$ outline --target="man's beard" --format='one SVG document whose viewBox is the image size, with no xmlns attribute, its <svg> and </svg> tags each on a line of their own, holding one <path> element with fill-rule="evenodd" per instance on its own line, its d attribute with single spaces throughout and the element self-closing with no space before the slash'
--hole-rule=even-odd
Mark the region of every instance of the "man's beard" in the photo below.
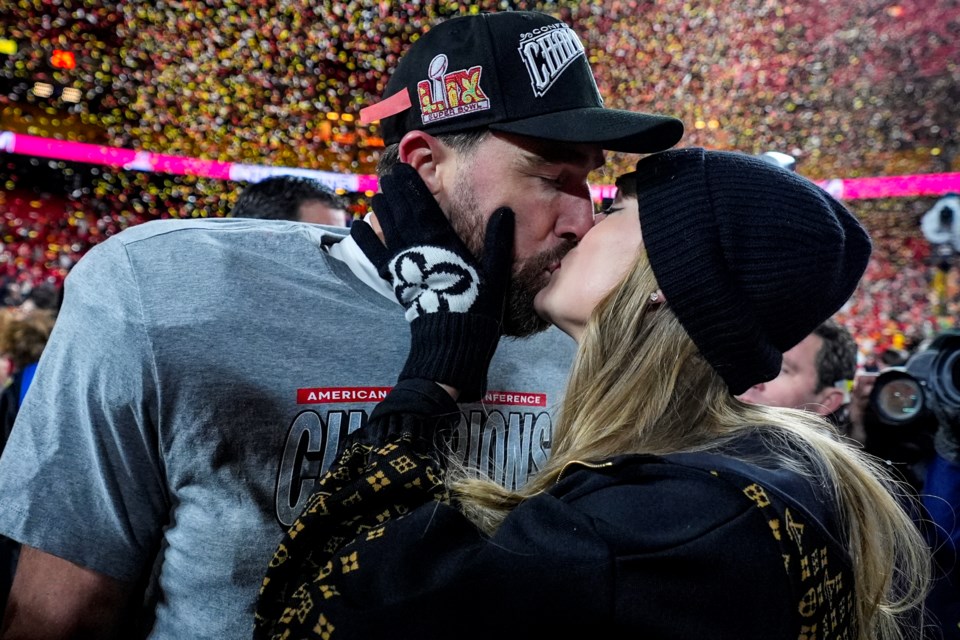
<svg viewBox="0 0 960 640">
<path fill-rule="evenodd" d="M 573 241 L 565 239 L 557 247 L 526 259 L 516 265 L 508 288 L 503 320 L 504 326 L 503 335 L 521 337 L 529 336 L 547 329 L 551 325 L 538 316 L 533 305 L 535 296 L 549 281 L 548 268 L 558 261 L 577 244 Z M 469 187 L 462 172 L 458 178 L 448 212 L 451 225 L 472 255 L 482 257 L 484 245 L 486 221 L 480 211 L 475 195 Z"/>
</svg>

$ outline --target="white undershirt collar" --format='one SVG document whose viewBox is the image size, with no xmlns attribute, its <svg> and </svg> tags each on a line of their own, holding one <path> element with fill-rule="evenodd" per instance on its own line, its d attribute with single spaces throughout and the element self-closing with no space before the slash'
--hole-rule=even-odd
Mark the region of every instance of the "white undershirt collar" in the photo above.
<svg viewBox="0 0 960 640">
<path fill-rule="evenodd" d="M 354 275 L 371 288 L 393 302 L 399 304 L 389 283 L 381 278 L 375 266 L 363 252 L 351 235 L 348 235 L 341 240 L 326 247 L 329 255 L 345 263 Z M 367 214 L 367 219 L 372 214 Z"/>
</svg>

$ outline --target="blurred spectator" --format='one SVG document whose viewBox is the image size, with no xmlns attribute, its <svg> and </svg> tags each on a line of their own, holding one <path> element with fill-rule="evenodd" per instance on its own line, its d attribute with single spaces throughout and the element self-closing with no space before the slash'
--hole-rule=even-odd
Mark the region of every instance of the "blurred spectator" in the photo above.
<svg viewBox="0 0 960 640">
<path fill-rule="evenodd" d="M 231 213 L 232 218 L 254 218 L 297 221 L 335 226 L 348 226 L 349 219 L 346 209 L 346 202 L 317 180 L 305 177 L 284 175 L 271 177 L 247 186 L 241 193 Z"/>
<path fill-rule="evenodd" d="M 37 363 L 49 337 L 54 323 L 54 314 L 48 309 L 27 310 L 8 308 L 0 312 L 0 357 L 10 365 L 11 377 L 0 395 L 0 418 L 2 425 L 0 436 L 0 453 L 4 449 L 23 399 L 33 379 Z M 19 552 L 19 545 L 5 537 L 0 536 L 0 607 L 5 607 Z"/>
<path fill-rule="evenodd" d="M 0 323 L 0 354 L 9 360 L 12 372 L 10 384 L 6 386 L 0 398 L 0 415 L 3 421 L 3 432 L 1 445 L 5 443 L 24 397 L 32 382 L 36 367 L 54 325 L 55 317 L 51 310 L 35 308 L 31 310 L 13 309 L 4 309 Z"/>
<path fill-rule="evenodd" d="M 925 395 L 924 406 L 940 405 L 932 412 L 917 411 L 910 403 L 911 394 L 907 388 L 886 387 L 886 410 L 893 410 L 890 403 L 902 399 L 907 402 L 900 417 L 910 416 L 898 425 L 882 417 L 874 390 L 879 378 L 877 372 L 857 372 L 851 396 L 850 411 L 851 435 L 861 442 L 867 452 L 877 457 L 919 497 L 923 508 L 923 515 L 918 517 L 918 523 L 935 553 L 935 567 L 937 576 L 927 602 L 928 609 L 941 626 L 942 638 L 949 640 L 960 639 L 960 575 L 958 569 L 960 558 L 960 519 L 956 508 L 960 505 L 960 409 L 954 396 L 931 398 L 933 386 L 928 385 L 921 393 Z M 895 353 L 896 364 L 882 364 L 879 372 L 894 366 L 906 365 L 906 370 L 918 375 L 924 368 L 911 368 L 911 362 L 917 353 L 909 354 L 904 363 L 899 361 L 903 353 Z M 956 343 L 943 347 L 942 357 L 951 358 L 957 348 Z M 925 374 L 930 376 L 943 374 L 931 368 Z M 917 351 L 926 351 L 929 345 L 924 341 Z M 895 352 L 889 349 L 884 355 Z"/>
<path fill-rule="evenodd" d="M 857 345 L 849 331 L 831 319 L 824 322 L 798 344 L 784 353 L 781 373 L 773 380 L 755 385 L 739 397 L 745 402 L 768 406 L 803 409 L 820 415 L 834 417 L 834 424 L 839 425 L 839 414 L 846 405 L 848 384 L 853 380 L 857 363 Z"/>
</svg>

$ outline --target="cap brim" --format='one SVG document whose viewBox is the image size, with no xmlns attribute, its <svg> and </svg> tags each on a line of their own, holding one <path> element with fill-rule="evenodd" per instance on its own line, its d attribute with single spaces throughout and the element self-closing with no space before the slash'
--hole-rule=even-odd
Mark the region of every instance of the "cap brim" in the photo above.
<svg viewBox="0 0 960 640">
<path fill-rule="evenodd" d="M 682 138 L 684 128 L 681 121 L 672 117 L 596 107 L 589 107 L 551 113 L 515 121 L 489 124 L 491 130 L 499 131 L 561 142 L 597 144 L 604 150 L 633 153 L 654 153 L 671 148 Z"/>
</svg>

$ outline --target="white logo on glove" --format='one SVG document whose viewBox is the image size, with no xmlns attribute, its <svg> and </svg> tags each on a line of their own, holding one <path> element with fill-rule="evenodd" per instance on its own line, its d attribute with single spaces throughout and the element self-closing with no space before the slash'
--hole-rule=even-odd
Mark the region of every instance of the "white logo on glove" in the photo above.
<svg viewBox="0 0 960 640">
<path fill-rule="evenodd" d="M 438 247 L 419 246 L 400 253 L 391 261 L 389 267 L 392 277 L 396 296 L 406 308 L 405 318 L 410 321 L 424 314 L 446 311 L 461 313 L 467 312 L 477 299 L 479 277 L 476 270 L 455 253 Z"/>
</svg>

